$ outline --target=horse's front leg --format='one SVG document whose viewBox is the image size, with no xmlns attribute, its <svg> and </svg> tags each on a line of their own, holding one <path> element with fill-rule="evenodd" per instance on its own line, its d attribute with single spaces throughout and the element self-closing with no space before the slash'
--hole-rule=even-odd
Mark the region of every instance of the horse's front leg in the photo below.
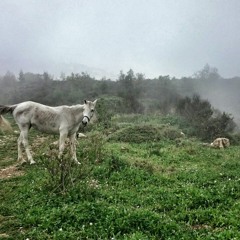
<svg viewBox="0 0 240 240">
<path fill-rule="evenodd" d="M 77 164 L 81 164 L 80 163 L 77 159 L 76 152 L 76 134 L 74 134 L 69 137 L 70 141 L 70 149 L 73 161 L 74 160 Z"/>
<path fill-rule="evenodd" d="M 65 132 L 60 132 L 59 145 L 59 151 L 58 158 L 61 159 L 63 154 L 63 152 L 65 148 L 65 142 L 67 137 L 67 133 Z"/>
</svg>

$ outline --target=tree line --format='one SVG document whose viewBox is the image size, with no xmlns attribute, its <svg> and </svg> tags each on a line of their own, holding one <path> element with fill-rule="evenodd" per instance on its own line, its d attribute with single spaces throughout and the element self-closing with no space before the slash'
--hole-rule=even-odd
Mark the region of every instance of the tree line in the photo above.
<svg viewBox="0 0 240 240">
<path fill-rule="evenodd" d="M 240 107 L 238 107 L 239 99 L 238 89 L 240 89 L 240 78 L 238 77 L 227 79 L 222 78 L 216 69 L 205 64 L 204 68 L 194 74 L 190 77 L 184 77 L 180 79 L 168 76 L 161 76 L 151 79 L 146 78 L 142 73 L 135 73 L 131 69 L 126 73 L 121 71 L 117 80 L 105 79 L 97 80 L 86 73 L 73 73 L 67 77 L 63 75 L 61 80 L 54 79 L 51 75 L 45 72 L 43 74 L 25 73 L 21 70 L 17 76 L 8 71 L 4 76 L 0 76 L 0 104 L 12 104 L 24 101 L 30 100 L 45 104 L 54 106 L 61 105 L 68 105 L 82 103 L 84 99 L 93 100 L 97 98 L 103 99 L 102 106 L 113 114 L 115 113 L 162 114 L 174 113 L 184 117 L 186 120 L 197 128 L 201 125 L 205 124 L 205 130 L 206 134 L 200 133 L 204 139 L 209 131 L 208 125 L 212 126 L 217 125 L 225 131 L 233 128 L 233 117 L 229 114 L 223 108 L 221 112 L 212 107 L 212 101 L 224 106 L 224 101 L 227 101 L 226 106 L 236 106 L 235 110 L 240 112 Z M 214 129 L 212 135 L 216 136 L 222 133 L 220 130 Z M 218 119 L 222 124 L 213 123 L 213 119 Z M 102 117 L 107 114 L 104 109 Z"/>
</svg>

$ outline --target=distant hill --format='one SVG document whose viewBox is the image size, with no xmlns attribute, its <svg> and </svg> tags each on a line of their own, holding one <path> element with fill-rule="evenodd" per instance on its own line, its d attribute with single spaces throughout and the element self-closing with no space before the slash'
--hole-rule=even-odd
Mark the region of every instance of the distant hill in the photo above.
<svg viewBox="0 0 240 240">
<path fill-rule="evenodd" d="M 33 59 L 25 60 L 27 59 L 6 59 L 0 58 L 0 75 L 4 75 L 8 70 L 16 75 L 18 75 L 21 69 L 24 72 L 40 73 L 47 72 L 55 78 L 58 79 L 61 75 L 63 72 L 65 75 L 69 75 L 72 73 L 80 73 L 84 72 L 88 74 L 92 77 L 96 79 L 100 79 L 105 78 L 109 79 L 114 80 L 117 78 L 117 73 L 114 73 L 108 72 L 102 69 L 84 65 L 84 64 L 73 63 L 55 62 L 38 62 Z"/>
</svg>

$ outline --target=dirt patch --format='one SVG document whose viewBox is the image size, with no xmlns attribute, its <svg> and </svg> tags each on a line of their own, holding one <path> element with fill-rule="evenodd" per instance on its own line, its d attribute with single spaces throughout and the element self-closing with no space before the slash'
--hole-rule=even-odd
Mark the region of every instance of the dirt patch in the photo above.
<svg viewBox="0 0 240 240">
<path fill-rule="evenodd" d="M 13 165 L 2 169 L 0 169 L 0 179 L 3 179 L 15 177 L 21 176 L 25 173 L 23 171 L 19 170 L 17 165 Z"/>
</svg>

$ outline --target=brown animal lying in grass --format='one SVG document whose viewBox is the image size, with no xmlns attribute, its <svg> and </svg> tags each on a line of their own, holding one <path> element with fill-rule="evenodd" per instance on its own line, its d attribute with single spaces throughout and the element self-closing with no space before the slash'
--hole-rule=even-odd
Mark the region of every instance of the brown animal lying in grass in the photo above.
<svg viewBox="0 0 240 240">
<path fill-rule="evenodd" d="M 209 145 L 212 147 L 217 148 L 221 148 L 219 149 L 223 148 L 226 148 L 230 146 L 230 142 L 228 138 L 217 138 Z"/>
</svg>

